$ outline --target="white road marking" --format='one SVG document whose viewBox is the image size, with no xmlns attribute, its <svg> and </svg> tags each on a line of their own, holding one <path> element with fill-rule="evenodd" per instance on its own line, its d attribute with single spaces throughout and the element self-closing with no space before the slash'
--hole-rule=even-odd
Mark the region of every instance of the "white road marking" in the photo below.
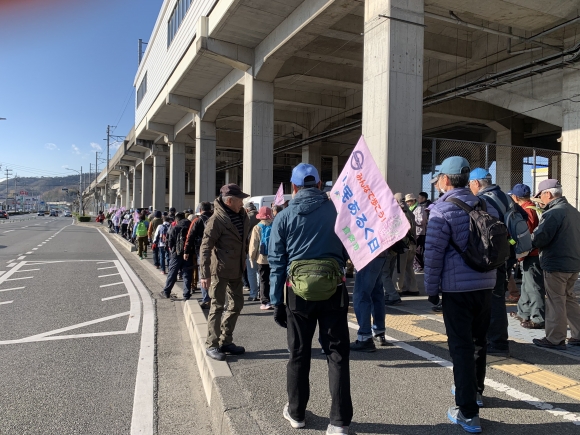
<svg viewBox="0 0 580 435">
<path fill-rule="evenodd" d="M 143 317 L 140 348 L 135 387 L 131 428 L 131 435 L 153 435 L 154 399 L 154 348 L 155 342 L 154 319 L 155 321 L 153 303 L 148 291 L 144 286 L 137 276 L 109 239 L 101 231 L 101 234 L 115 254 L 124 271 L 137 289 L 143 305 Z"/>
<path fill-rule="evenodd" d="M 527 403 L 541 410 L 543 410 L 555 416 L 568 420 L 574 424 L 580 426 L 580 416 L 542 401 L 540 399 L 512 388 L 505 384 L 499 383 L 486 376 L 485 384 L 495 390 L 503 393 L 516 399 Z M 385 335 L 386 340 L 398 347 L 428 360 L 448 369 L 453 369 L 453 363 L 430 353 L 400 341 L 395 338 Z M 360 329 L 358 325 L 352 322 L 348 322 L 350 328 L 356 330 Z"/>
<path fill-rule="evenodd" d="M 28 255 L 34 253 L 31 251 L 29 251 L 24 254 Z"/>
<path fill-rule="evenodd" d="M 7 301 L 3 302 L 0 302 L 0 305 L 9 304 L 13 303 L 13 301 Z"/>
<path fill-rule="evenodd" d="M 21 256 L 16 259 L 18 260 L 22 260 L 26 258 L 25 256 Z"/>
<path fill-rule="evenodd" d="M 41 269 L 28 269 L 26 270 L 18 270 L 17 273 L 27 272 L 32 271 L 38 271 Z"/>
<path fill-rule="evenodd" d="M 98 278 L 108 277 L 113 276 L 120 275 L 120 273 L 112 273 L 114 274 L 109 274 L 98 276 Z"/>
<path fill-rule="evenodd" d="M 37 245 L 37 247 L 42 247 L 42 244 L 38 244 L 40 245 Z"/>
<path fill-rule="evenodd" d="M 38 250 L 37 246 L 36 248 L 32 248 L 33 251 Z"/>
<path fill-rule="evenodd" d="M 109 297 L 103 298 L 102 297 L 102 301 L 105 301 L 119 298 L 123 297 L 130 296 L 129 293 L 125 293 L 127 294 L 123 294 Z"/>
<path fill-rule="evenodd" d="M 21 339 L 0 341 L 0 345 L 42 341 L 48 337 L 64 332 L 103 322 L 117 318 L 129 315 L 130 311 L 121 313 L 93 320 L 62 328 L 31 336 Z M 120 331 L 115 331 L 112 333 L 100 333 L 100 335 L 117 335 Z M 90 336 L 94 336 L 94 334 L 80 334 L 86 337 Z M 126 331 L 122 332 L 126 334 Z"/>
<path fill-rule="evenodd" d="M 13 228 L 12 230 L 7 230 L 3 232 L 6 233 L 7 233 L 15 231 Z"/>
<path fill-rule="evenodd" d="M 95 264 L 101 264 L 113 262 L 115 260 L 109 260 L 107 261 L 100 261 Z"/>
<path fill-rule="evenodd" d="M 7 279 L 5 281 L 23 280 L 26 279 L 31 279 L 34 277 L 21 277 L 17 278 L 13 278 Z"/>
<path fill-rule="evenodd" d="M 22 286 L 24 287 L 20 287 L 5 289 L 0 289 L 0 292 L 4 292 L 16 290 L 25 289 L 26 287 Z"/>
<path fill-rule="evenodd" d="M 102 285 L 100 285 L 100 289 L 101 288 L 117 285 L 124 284 L 124 282 L 117 282 L 115 283 L 108 284 Z"/>
<path fill-rule="evenodd" d="M 116 266 L 110 266 L 106 267 L 99 268 L 96 270 L 103 270 L 107 269 L 116 268 Z"/>
</svg>

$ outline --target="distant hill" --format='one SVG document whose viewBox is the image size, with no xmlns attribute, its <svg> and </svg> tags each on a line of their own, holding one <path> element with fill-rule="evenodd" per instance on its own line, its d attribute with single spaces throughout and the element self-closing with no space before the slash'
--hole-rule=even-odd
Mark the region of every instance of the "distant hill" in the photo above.
<svg viewBox="0 0 580 435">
<path fill-rule="evenodd" d="M 63 188 L 68 188 L 77 192 L 79 185 L 79 176 L 73 174 L 69 176 L 59 177 L 20 177 L 8 179 L 8 197 L 11 198 L 14 194 L 19 195 L 21 191 L 27 191 L 29 196 L 39 197 L 44 201 L 60 201 L 70 199 L 66 197 L 66 192 L 62 191 Z M 4 199 L 6 196 L 6 180 L 0 181 L 0 198 Z M 88 174 L 86 180 L 88 184 Z M 94 173 L 91 179 L 94 179 Z"/>
</svg>

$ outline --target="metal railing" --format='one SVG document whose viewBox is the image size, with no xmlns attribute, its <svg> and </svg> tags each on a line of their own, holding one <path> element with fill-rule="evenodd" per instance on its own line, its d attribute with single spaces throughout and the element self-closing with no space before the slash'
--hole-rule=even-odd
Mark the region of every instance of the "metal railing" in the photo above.
<svg viewBox="0 0 580 435">
<path fill-rule="evenodd" d="M 481 167 L 487 169 L 492 176 L 492 181 L 501 187 L 504 192 L 508 192 L 515 184 L 522 183 L 528 185 L 535 195 L 539 183 L 548 178 L 559 179 L 563 186 L 564 194 L 570 203 L 578 208 L 579 154 L 532 147 L 515 146 L 424 137 L 422 145 L 422 157 L 423 191 L 430 193 L 431 198 L 437 198 L 437 193 L 430 180 L 438 170 L 443 160 L 451 156 L 462 156 L 468 160 L 471 168 Z"/>
</svg>

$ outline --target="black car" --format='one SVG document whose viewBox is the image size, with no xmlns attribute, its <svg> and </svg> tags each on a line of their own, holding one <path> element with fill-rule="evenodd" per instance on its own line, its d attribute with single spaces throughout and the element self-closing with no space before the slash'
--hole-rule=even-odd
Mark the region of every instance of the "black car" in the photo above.
<svg viewBox="0 0 580 435">
<path fill-rule="evenodd" d="M 4 210 L 0 210 L 0 218 L 9 219 L 9 217 L 8 213 Z"/>
<path fill-rule="evenodd" d="M 37 215 L 40 216 L 44 216 L 45 214 L 45 212 L 43 211 L 38 211 Z"/>
</svg>

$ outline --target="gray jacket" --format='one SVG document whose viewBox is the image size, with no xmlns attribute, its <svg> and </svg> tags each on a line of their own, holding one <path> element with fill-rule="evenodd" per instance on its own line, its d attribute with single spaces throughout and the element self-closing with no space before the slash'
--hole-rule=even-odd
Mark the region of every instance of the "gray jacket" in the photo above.
<svg viewBox="0 0 580 435">
<path fill-rule="evenodd" d="M 539 225 L 532 234 L 532 245 L 540 249 L 540 263 L 543 270 L 549 272 L 562 272 L 571 273 L 580 272 L 580 212 L 568 203 L 565 197 L 561 197 L 550 202 L 542 213 Z"/>
</svg>

